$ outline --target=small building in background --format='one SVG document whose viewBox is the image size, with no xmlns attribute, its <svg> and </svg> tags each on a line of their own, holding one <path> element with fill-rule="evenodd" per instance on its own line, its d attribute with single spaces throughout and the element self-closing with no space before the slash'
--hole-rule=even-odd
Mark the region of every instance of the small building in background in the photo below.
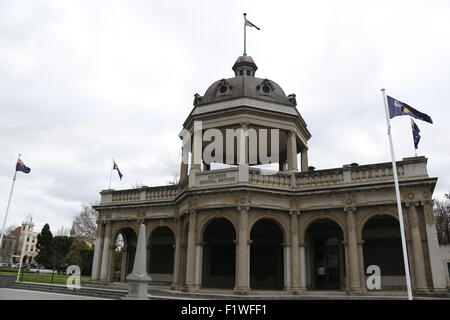
<svg viewBox="0 0 450 320">
<path fill-rule="evenodd" d="M 12 235 L 16 240 L 14 248 L 13 263 L 20 263 L 20 258 L 22 254 L 22 248 L 23 250 L 23 258 L 22 262 L 25 264 L 30 264 L 35 263 L 35 258 L 38 252 L 36 247 L 37 241 L 37 235 L 40 233 L 33 230 L 35 225 L 30 216 L 23 222 L 21 226 L 15 229 L 12 233 Z M 25 248 L 23 246 L 25 240 Z"/>
<path fill-rule="evenodd" d="M 11 235 L 5 235 L 3 238 L 0 250 L 0 261 L 4 263 L 12 264 L 13 262 L 13 258 L 16 241 L 16 237 L 15 237 Z"/>
</svg>

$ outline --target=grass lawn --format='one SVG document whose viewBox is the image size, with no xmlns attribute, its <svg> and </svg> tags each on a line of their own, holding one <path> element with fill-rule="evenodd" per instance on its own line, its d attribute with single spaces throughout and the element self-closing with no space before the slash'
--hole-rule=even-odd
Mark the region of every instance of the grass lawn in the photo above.
<svg viewBox="0 0 450 320">
<path fill-rule="evenodd" d="M 28 272 L 22 273 L 22 271 L 20 276 L 19 281 L 28 282 L 45 283 L 66 284 L 68 276 L 69 275 L 54 274 L 52 280 L 52 274 L 46 274 L 30 273 Z M 1 271 L 0 274 L 8 274 L 17 276 L 17 271 Z M 90 276 L 81 276 L 81 281 L 88 281 L 90 278 Z"/>
</svg>

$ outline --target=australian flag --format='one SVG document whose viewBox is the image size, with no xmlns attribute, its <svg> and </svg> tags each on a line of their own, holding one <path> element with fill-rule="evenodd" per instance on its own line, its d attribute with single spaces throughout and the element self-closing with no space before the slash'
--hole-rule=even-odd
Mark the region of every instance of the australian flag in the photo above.
<svg viewBox="0 0 450 320">
<path fill-rule="evenodd" d="M 395 99 L 389 96 L 387 96 L 388 105 L 389 111 L 389 115 L 391 119 L 396 116 L 407 115 L 411 116 L 411 117 L 431 123 L 433 123 L 431 117 L 426 114 L 422 113 L 406 104 Z"/>
<path fill-rule="evenodd" d="M 411 117 L 411 122 L 413 138 L 414 142 L 415 149 L 418 149 L 418 145 L 421 137 L 420 134 L 420 130 L 416 123 L 414 122 L 412 118 Z"/>
<path fill-rule="evenodd" d="M 28 174 L 31 170 L 29 167 L 25 166 L 23 162 L 19 159 L 18 160 L 16 166 L 16 171 L 20 171 Z"/>
<path fill-rule="evenodd" d="M 115 164 L 115 160 L 114 163 L 113 170 L 117 170 L 117 171 L 119 175 L 120 180 L 122 179 L 123 175 L 120 171 L 116 163 Z"/>
</svg>

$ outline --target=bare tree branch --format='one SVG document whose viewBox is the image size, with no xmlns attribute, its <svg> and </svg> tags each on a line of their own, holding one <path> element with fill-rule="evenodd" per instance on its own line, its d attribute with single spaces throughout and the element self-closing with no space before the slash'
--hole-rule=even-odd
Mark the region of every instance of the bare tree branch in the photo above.
<svg viewBox="0 0 450 320">
<path fill-rule="evenodd" d="M 81 210 L 78 215 L 75 216 L 74 223 L 75 235 L 85 237 L 91 239 L 96 239 L 98 212 L 93 209 L 91 205 L 83 205 Z"/>
</svg>

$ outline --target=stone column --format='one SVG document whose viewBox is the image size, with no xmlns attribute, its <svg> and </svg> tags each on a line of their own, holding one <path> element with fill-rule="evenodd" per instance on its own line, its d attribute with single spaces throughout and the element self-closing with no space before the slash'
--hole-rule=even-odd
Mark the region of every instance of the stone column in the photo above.
<svg viewBox="0 0 450 320">
<path fill-rule="evenodd" d="M 196 236 L 196 210 L 189 210 L 189 222 L 188 241 L 187 246 L 186 279 L 186 286 L 187 290 L 191 292 L 196 291 L 195 274 L 196 250 L 196 242 L 195 244 Z"/>
<path fill-rule="evenodd" d="M 203 257 L 203 250 L 204 242 L 197 242 L 196 245 L 196 250 L 195 269 L 195 288 L 197 289 L 201 288 L 202 281 L 202 277 Z"/>
<path fill-rule="evenodd" d="M 305 172 L 308 171 L 308 154 L 307 156 L 308 149 L 307 147 L 303 147 L 301 150 L 301 172 Z"/>
<path fill-rule="evenodd" d="M 181 248 L 182 230 L 181 217 L 179 217 L 177 221 L 177 232 L 175 235 L 174 256 L 174 261 L 173 278 L 171 288 L 174 290 L 179 290 L 181 286 L 180 285 L 180 281 L 181 259 L 181 255 L 182 251 Z"/>
<path fill-rule="evenodd" d="M 284 264 L 284 290 L 289 291 L 291 288 L 291 246 L 288 244 L 283 244 L 283 252 L 284 260 L 283 258 Z"/>
<path fill-rule="evenodd" d="M 101 221 L 97 221 L 97 226 L 98 224 L 96 239 L 94 243 L 94 250 L 93 263 L 91 276 L 91 280 L 95 280 L 93 281 L 99 280 L 101 264 L 101 260 L 103 247 L 103 231 L 104 229 L 103 224 Z"/>
<path fill-rule="evenodd" d="M 418 215 L 416 207 L 419 203 L 408 203 L 407 205 L 409 208 L 409 221 L 411 233 L 412 251 L 414 265 L 416 288 L 416 292 L 428 292 L 428 288 L 426 278 L 426 276 L 422 243 L 420 232 L 420 224 Z"/>
<path fill-rule="evenodd" d="M 237 294 L 247 294 L 250 292 L 249 277 L 250 268 L 249 267 L 249 250 L 248 227 L 248 215 L 249 207 L 237 207 L 238 215 L 238 221 L 237 258 L 236 263 L 237 265 L 235 277 L 236 278 L 234 292 Z"/>
<path fill-rule="evenodd" d="M 287 139 L 287 151 L 288 171 L 298 172 L 297 156 L 297 152 L 296 135 L 294 131 L 289 131 Z"/>
<path fill-rule="evenodd" d="M 299 262 L 300 260 L 299 269 L 299 277 L 300 285 L 299 292 L 302 293 L 306 291 L 307 282 L 306 269 L 306 247 L 305 249 L 306 244 L 304 243 L 299 243 Z"/>
<path fill-rule="evenodd" d="M 186 152 L 182 147 L 182 159 L 180 169 L 180 182 L 186 178 L 188 174 L 188 155 L 186 154 L 187 155 L 183 154 Z"/>
<path fill-rule="evenodd" d="M 122 254 L 121 269 L 120 282 L 126 282 L 126 278 L 127 272 L 126 274 L 127 260 L 127 249 L 125 248 L 122 249 Z"/>
<path fill-rule="evenodd" d="M 441 257 L 440 249 L 438 241 L 436 228 L 434 216 L 433 211 L 433 200 L 429 200 L 422 202 L 424 213 L 428 247 L 431 268 L 433 287 L 433 292 L 446 292 L 446 281 L 444 268 L 443 263 Z"/>
<path fill-rule="evenodd" d="M 291 246 L 291 250 L 292 260 L 291 258 L 292 266 L 291 268 L 292 272 L 292 285 L 291 290 L 293 294 L 298 294 L 301 292 L 300 287 L 300 265 L 298 232 L 298 216 L 299 212 L 295 211 L 290 211 L 291 219 L 291 237 L 292 241 Z"/>
<path fill-rule="evenodd" d="M 104 241 L 103 247 L 101 267 L 100 280 L 103 281 L 107 281 L 108 272 L 109 264 L 110 248 L 111 228 L 111 222 L 107 220 L 105 228 Z"/>
<path fill-rule="evenodd" d="M 356 228 L 356 219 L 355 215 L 356 207 L 348 207 L 348 208 L 343 209 L 347 211 L 347 232 L 348 244 L 349 270 L 349 283 L 350 287 L 348 291 L 350 295 L 354 294 L 358 295 L 362 293 L 361 291 L 360 278 L 360 263 L 358 257 L 358 250 Z"/>
<path fill-rule="evenodd" d="M 247 137 L 248 133 L 247 134 L 248 128 L 249 123 L 241 123 L 241 130 L 239 134 L 238 143 L 238 157 L 237 159 L 239 171 L 238 174 L 238 182 L 249 182 L 249 142 Z"/>
</svg>

